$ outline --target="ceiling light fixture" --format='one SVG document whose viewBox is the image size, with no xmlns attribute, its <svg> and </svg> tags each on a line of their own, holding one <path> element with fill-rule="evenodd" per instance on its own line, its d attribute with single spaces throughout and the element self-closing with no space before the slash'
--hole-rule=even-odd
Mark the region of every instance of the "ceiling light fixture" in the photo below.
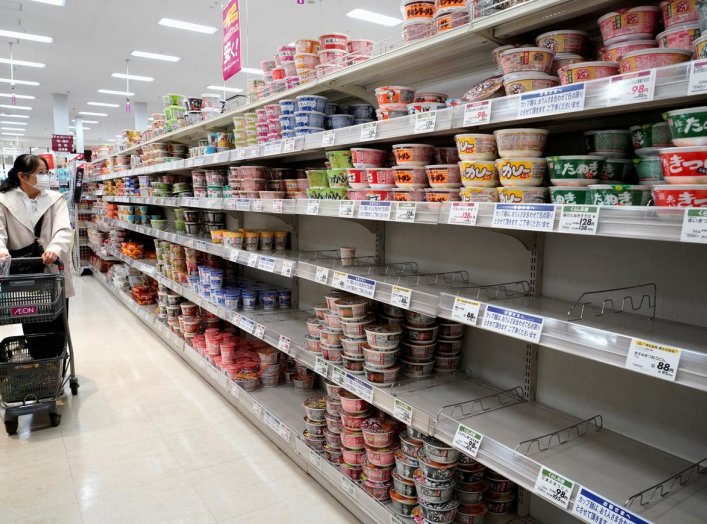
<svg viewBox="0 0 707 524">
<path fill-rule="evenodd" d="M 15 66 L 22 66 L 26 67 L 43 68 L 47 66 L 42 63 L 28 61 L 18 60 L 13 60 L 4 58 L 0 58 L 0 64 L 11 64 Z"/>
<path fill-rule="evenodd" d="M 180 57 L 168 55 L 165 55 L 157 53 L 153 53 L 141 51 L 133 51 L 130 55 L 137 57 L 157 60 L 171 62 L 177 62 L 181 60 Z"/>
<path fill-rule="evenodd" d="M 132 75 L 121 73 L 114 73 L 110 76 L 116 78 L 139 81 L 149 82 L 153 82 L 154 78 L 152 77 L 136 75 Z"/>
<path fill-rule="evenodd" d="M 10 132 L 2 132 L 1 134 L 7 136 L 25 136 L 24 133 Z"/>
<path fill-rule="evenodd" d="M 47 36 L 37 35 L 32 34 L 6 30 L 0 29 L 0 37 L 5 37 L 14 39 L 27 40 L 45 43 L 53 43 L 53 38 Z"/>
<path fill-rule="evenodd" d="M 0 78 L 0 83 L 5 83 L 19 85 L 36 86 L 40 86 L 39 82 L 31 81 L 20 80 L 8 78 Z"/>
<path fill-rule="evenodd" d="M 116 142 L 116 140 L 114 139 L 108 139 L 107 142 L 113 143 L 111 142 Z"/>
<path fill-rule="evenodd" d="M 82 120 L 82 123 L 85 124 L 96 124 L 100 123 L 98 121 L 88 120 Z"/>
<path fill-rule="evenodd" d="M 104 89 L 100 89 L 96 92 L 103 94 L 108 94 L 126 96 L 134 96 L 135 94 L 136 93 L 124 91 L 110 90 Z"/>
<path fill-rule="evenodd" d="M 22 132 L 26 131 L 26 130 L 22 128 L 18 128 L 2 127 L 1 129 L 5 131 L 17 131 Z"/>
<path fill-rule="evenodd" d="M 22 95 L 6 93 L 0 93 L 0 98 L 12 98 L 13 96 L 17 99 L 21 99 L 34 100 L 36 99 L 36 97 L 29 95 Z"/>
<path fill-rule="evenodd" d="M 211 85 L 206 87 L 209 89 L 217 91 L 222 91 L 234 93 L 242 93 L 244 89 L 219 86 Z"/>
<path fill-rule="evenodd" d="M 196 32 L 208 34 L 213 34 L 218 31 L 218 28 L 214 27 L 197 24 L 192 23 L 173 19 L 169 18 L 163 18 L 159 20 L 158 24 L 164 26 L 180 29 Z"/>
<path fill-rule="evenodd" d="M 106 117 L 109 115 L 106 113 L 89 112 L 85 111 L 79 111 L 78 113 L 79 115 L 94 116 Z"/>
<path fill-rule="evenodd" d="M 12 105 L 0 104 L 0 108 L 7 109 L 27 110 L 32 110 L 32 107 L 26 106 L 20 106 Z M 9 115 L 7 116 L 12 116 L 10 115 Z"/>
<path fill-rule="evenodd" d="M 64 7 L 66 3 L 66 0 L 31 0 L 38 3 L 41 3 L 55 6 Z"/>
<path fill-rule="evenodd" d="M 393 27 L 401 24 L 403 20 L 364 9 L 358 8 L 346 13 L 346 16 L 356 19 L 381 25 L 389 27 Z"/>
<path fill-rule="evenodd" d="M 245 67 L 246 68 L 242 68 L 240 72 L 243 72 L 249 74 L 253 74 L 263 76 L 264 73 L 260 69 Z"/>
<path fill-rule="evenodd" d="M 119 104 L 108 103 L 98 102 L 87 102 L 87 105 L 101 107 L 119 108 Z"/>
<path fill-rule="evenodd" d="M 25 122 L 23 122 L 7 121 L 3 120 L 1 122 L 0 120 L 0 124 L 18 125 L 25 126 L 29 124 Z"/>
<path fill-rule="evenodd" d="M 13 118 L 28 119 L 31 118 L 27 115 L 18 115 L 12 114 L 0 113 L 0 117 Z"/>
</svg>

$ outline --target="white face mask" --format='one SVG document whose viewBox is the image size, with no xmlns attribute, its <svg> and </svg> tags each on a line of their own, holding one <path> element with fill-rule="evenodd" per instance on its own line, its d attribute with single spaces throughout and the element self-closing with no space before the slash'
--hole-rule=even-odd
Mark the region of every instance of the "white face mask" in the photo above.
<svg viewBox="0 0 707 524">
<path fill-rule="evenodd" d="M 33 187 L 40 191 L 47 190 L 50 188 L 50 176 L 47 174 L 36 174 L 36 183 Z"/>
</svg>

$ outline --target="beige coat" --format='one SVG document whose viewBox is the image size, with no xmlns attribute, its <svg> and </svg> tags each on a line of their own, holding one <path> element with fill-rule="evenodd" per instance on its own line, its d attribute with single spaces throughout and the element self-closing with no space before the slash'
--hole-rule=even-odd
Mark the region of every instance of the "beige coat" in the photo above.
<svg viewBox="0 0 707 524">
<path fill-rule="evenodd" d="M 67 298 L 74 295 L 71 269 L 71 248 L 73 237 L 67 203 L 62 194 L 54 191 L 42 191 L 37 197 L 37 220 L 33 220 L 25 206 L 23 191 L 18 188 L 0 194 L 0 254 L 8 255 L 8 249 L 14 250 L 29 246 L 34 240 L 34 227 L 40 216 L 44 215 L 39 241 L 45 251 L 51 251 L 57 254 L 65 265 L 64 273 Z"/>
</svg>

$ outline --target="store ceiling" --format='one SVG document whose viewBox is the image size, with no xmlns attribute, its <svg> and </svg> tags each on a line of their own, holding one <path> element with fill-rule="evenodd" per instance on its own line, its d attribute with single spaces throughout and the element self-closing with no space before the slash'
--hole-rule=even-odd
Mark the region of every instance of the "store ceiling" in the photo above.
<svg viewBox="0 0 707 524">
<path fill-rule="evenodd" d="M 97 89 L 125 91 L 125 80 L 110 77 L 112 73 L 124 73 L 129 58 L 130 74 L 155 77 L 154 83 L 130 81 L 130 90 L 136 93 L 132 101 L 148 103 L 148 113 L 162 111 L 162 95 L 170 91 L 194 96 L 206 92 L 209 85 L 223 85 L 220 68 L 222 30 L 210 35 L 159 26 L 157 21 L 165 17 L 221 28 L 220 2 L 207 0 L 67 0 L 64 8 L 28 0 L 0 0 L 0 29 L 50 36 L 55 40 L 49 44 L 23 40 L 13 46 L 14 59 L 44 63 L 46 68 L 15 67 L 15 79 L 39 82 L 39 86 L 16 85 L 16 94 L 36 96 L 36 100 L 17 99 L 17 105 L 32 106 L 31 112 L 0 108 L 0 113 L 14 113 L 28 115 L 25 136 L 18 140 L 48 142 L 53 129 L 52 93 L 67 93 L 72 119 L 78 111 L 108 113 L 108 117 L 83 116 L 99 124 L 86 124 L 85 143 L 91 145 L 108 141 L 125 129 L 134 129 L 134 115 L 125 113 L 125 96 L 98 94 Z M 400 18 L 399 0 L 306 0 L 303 6 L 295 0 L 241 0 L 244 66 L 259 68 L 260 61 L 271 57 L 278 46 L 305 37 L 314 37 L 327 32 L 344 32 L 353 37 L 381 40 L 400 32 L 401 27 L 387 27 L 346 17 L 346 13 L 356 7 Z M 177 56 L 182 60 L 174 63 L 131 57 L 134 49 Z M 228 86 L 246 89 L 247 78 L 259 78 L 241 72 L 227 82 Z M 11 39 L 0 37 L 0 59 L 9 58 Z M 103 102 L 119 104 L 119 108 L 91 107 L 86 102 Z M 0 78 L 10 78 L 10 66 L 0 62 Z M 10 93 L 10 84 L 0 83 L 0 93 Z M 15 140 L 12 136 L 0 136 L 0 141 Z M 0 104 L 10 104 L 10 100 L 0 97 Z M 0 127 L 13 127 L 2 123 Z"/>
</svg>

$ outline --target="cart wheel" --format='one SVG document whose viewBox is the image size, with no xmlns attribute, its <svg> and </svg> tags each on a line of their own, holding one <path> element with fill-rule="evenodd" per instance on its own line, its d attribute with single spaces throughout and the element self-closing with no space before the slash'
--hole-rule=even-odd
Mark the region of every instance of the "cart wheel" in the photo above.
<svg viewBox="0 0 707 524">
<path fill-rule="evenodd" d="M 74 396 L 78 394 L 79 385 L 77 381 L 71 381 L 70 383 L 70 387 L 71 391 Z"/>
<path fill-rule="evenodd" d="M 60 425 L 61 419 L 61 414 L 57 413 L 49 413 L 50 421 L 50 423 L 52 427 L 56 427 Z"/>
<path fill-rule="evenodd" d="M 17 432 L 18 424 L 18 420 L 16 419 L 14 420 L 5 421 L 5 425 L 6 431 L 8 435 L 13 435 Z"/>
</svg>

